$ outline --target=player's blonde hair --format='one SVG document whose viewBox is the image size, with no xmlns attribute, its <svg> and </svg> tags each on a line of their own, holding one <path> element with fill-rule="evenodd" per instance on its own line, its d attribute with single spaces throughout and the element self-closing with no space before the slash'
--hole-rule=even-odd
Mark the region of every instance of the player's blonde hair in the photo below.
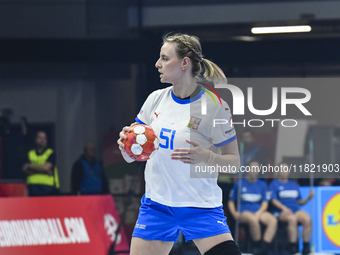
<svg viewBox="0 0 340 255">
<path fill-rule="evenodd" d="M 178 57 L 182 58 L 187 57 L 191 60 L 192 66 L 192 75 L 199 79 L 203 77 L 206 80 L 215 84 L 222 82 L 226 82 L 227 79 L 224 73 L 216 64 L 211 61 L 206 59 L 203 57 L 201 45 L 198 37 L 190 35 L 179 33 L 174 34 L 170 33 L 163 37 L 163 44 L 167 42 L 173 43 L 177 43 L 176 52 Z"/>
</svg>

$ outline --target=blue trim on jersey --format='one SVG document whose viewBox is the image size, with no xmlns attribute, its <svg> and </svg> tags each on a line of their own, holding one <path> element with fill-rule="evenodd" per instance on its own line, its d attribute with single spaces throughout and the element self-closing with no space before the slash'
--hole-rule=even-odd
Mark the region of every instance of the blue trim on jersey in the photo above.
<svg viewBox="0 0 340 255">
<path fill-rule="evenodd" d="M 139 124 L 148 125 L 142 121 L 137 117 L 135 118 L 136 122 L 138 122 Z"/>
<path fill-rule="evenodd" d="M 194 97 L 190 99 L 180 99 L 176 97 L 173 93 L 172 88 L 171 90 L 171 94 L 172 98 L 176 103 L 183 104 L 188 104 L 193 102 L 199 99 L 200 97 L 201 99 L 202 94 L 205 93 L 202 89 L 199 94 Z"/>
<path fill-rule="evenodd" d="M 233 141 L 236 140 L 237 136 L 236 138 L 236 135 L 220 143 L 216 144 L 213 144 L 217 147 L 220 147 Z"/>
</svg>

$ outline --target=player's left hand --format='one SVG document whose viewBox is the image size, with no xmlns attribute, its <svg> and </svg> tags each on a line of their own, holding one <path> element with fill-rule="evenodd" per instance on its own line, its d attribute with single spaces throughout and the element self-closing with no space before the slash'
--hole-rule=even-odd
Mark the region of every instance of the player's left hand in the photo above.
<svg viewBox="0 0 340 255">
<path fill-rule="evenodd" d="M 171 159 L 174 160 L 178 160 L 184 162 L 182 163 L 191 164 L 195 164 L 203 162 L 206 163 L 209 157 L 209 151 L 205 149 L 198 143 L 197 142 L 186 139 L 186 142 L 193 146 L 189 148 L 178 148 L 174 149 L 174 151 L 171 155 Z"/>
<path fill-rule="evenodd" d="M 311 189 L 309 193 L 309 199 L 312 199 L 313 198 L 315 194 L 313 189 Z"/>
</svg>

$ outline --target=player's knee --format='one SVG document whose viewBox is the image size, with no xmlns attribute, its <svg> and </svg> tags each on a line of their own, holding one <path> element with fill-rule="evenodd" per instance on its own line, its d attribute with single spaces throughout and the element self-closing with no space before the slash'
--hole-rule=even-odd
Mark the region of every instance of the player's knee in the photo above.
<svg viewBox="0 0 340 255">
<path fill-rule="evenodd" d="M 290 215 L 287 220 L 289 225 L 297 225 L 297 219 L 295 215 Z"/>
<path fill-rule="evenodd" d="M 250 217 L 248 220 L 248 225 L 253 226 L 259 226 L 260 223 L 258 219 L 254 217 Z"/>
<path fill-rule="evenodd" d="M 278 223 L 278 219 L 272 215 L 271 216 L 270 218 L 273 223 L 273 224 L 277 225 Z"/>
<path fill-rule="evenodd" d="M 269 221 L 269 226 L 271 226 L 273 228 L 277 229 L 278 224 L 278 220 L 274 217 L 271 217 Z"/>
<path fill-rule="evenodd" d="M 240 249 L 239 248 L 235 242 L 231 240 L 229 240 L 221 243 L 211 248 L 211 249 L 204 253 L 204 255 L 241 255 Z"/>
<path fill-rule="evenodd" d="M 252 214 L 248 212 L 246 212 L 241 215 L 242 217 L 242 219 L 243 223 L 248 224 L 252 224 L 256 222 L 256 217 Z"/>
<path fill-rule="evenodd" d="M 311 226 L 312 222 L 311 223 L 311 218 L 308 216 L 306 216 L 306 217 L 302 219 L 301 223 L 302 225 L 307 227 Z"/>
</svg>

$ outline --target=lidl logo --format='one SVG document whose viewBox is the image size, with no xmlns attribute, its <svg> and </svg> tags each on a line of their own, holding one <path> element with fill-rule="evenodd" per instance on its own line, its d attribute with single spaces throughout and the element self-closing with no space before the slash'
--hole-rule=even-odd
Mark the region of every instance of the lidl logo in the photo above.
<svg viewBox="0 0 340 255">
<path fill-rule="evenodd" d="M 336 246 L 340 248 L 340 196 L 340 192 L 330 198 L 326 204 L 323 211 L 322 218 L 322 224 L 324 232 L 328 239 Z"/>
</svg>

